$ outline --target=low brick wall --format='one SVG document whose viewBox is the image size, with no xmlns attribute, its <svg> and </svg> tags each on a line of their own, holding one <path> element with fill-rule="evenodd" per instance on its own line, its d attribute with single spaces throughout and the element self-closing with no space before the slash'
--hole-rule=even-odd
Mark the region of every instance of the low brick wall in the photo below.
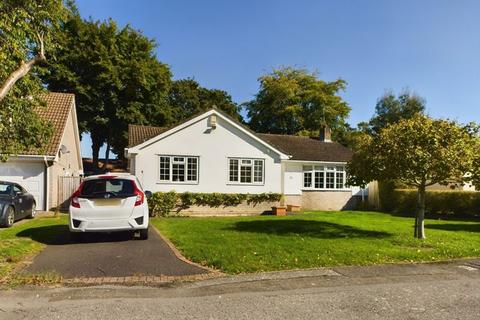
<svg viewBox="0 0 480 320">
<path fill-rule="evenodd" d="M 350 210 L 355 208 L 357 200 L 355 197 L 352 197 L 352 191 L 303 191 L 302 196 L 302 206 L 301 204 L 303 210 L 323 210 L 327 211 Z"/>
<path fill-rule="evenodd" d="M 279 205 L 279 202 L 269 202 L 261 203 L 256 205 L 244 203 L 237 206 L 219 207 L 197 206 L 192 206 L 179 212 L 180 215 L 191 216 L 239 216 L 258 215 L 271 212 L 271 207 Z"/>
</svg>

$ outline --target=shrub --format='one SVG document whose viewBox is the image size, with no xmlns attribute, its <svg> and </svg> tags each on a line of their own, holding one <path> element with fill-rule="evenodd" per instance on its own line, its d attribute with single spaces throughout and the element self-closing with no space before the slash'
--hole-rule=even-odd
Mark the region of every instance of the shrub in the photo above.
<svg viewBox="0 0 480 320">
<path fill-rule="evenodd" d="M 476 216 L 480 215 L 480 192 L 440 190 L 431 190 L 426 192 L 426 210 L 427 214 L 440 215 L 451 215 L 453 214 L 463 216 Z M 390 207 L 395 208 L 392 211 L 399 213 L 413 213 L 416 208 L 417 194 L 416 190 L 404 189 L 394 189 L 389 199 L 390 203 Z"/>
<path fill-rule="evenodd" d="M 237 206 L 244 202 L 250 205 L 256 205 L 265 202 L 277 202 L 281 200 L 282 195 L 277 193 L 248 194 L 234 193 L 195 193 L 187 192 L 178 194 L 174 191 L 168 192 L 155 192 L 148 201 L 151 214 L 156 215 L 166 216 L 175 210 L 179 212 L 184 209 L 188 209 L 192 205 L 203 206 L 214 208 L 223 207 L 232 207 Z"/>
<path fill-rule="evenodd" d="M 170 214 L 175 208 L 178 202 L 178 195 L 174 190 L 169 192 L 159 192 L 153 193 L 151 197 L 148 199 L 148 203 L 151 216 L 161 215 L 162 216 L 166 216 Z"/>
</svg>

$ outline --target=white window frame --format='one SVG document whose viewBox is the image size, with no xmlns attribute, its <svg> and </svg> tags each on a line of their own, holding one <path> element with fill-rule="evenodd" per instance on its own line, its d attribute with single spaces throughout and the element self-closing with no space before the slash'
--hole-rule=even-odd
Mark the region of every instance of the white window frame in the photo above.
<svg viewBox="0 0 480 320">
<path fill-rule="evenodd" d="M 334 191 L 339 191 L 337 190 L 345 191 L 349 190 L 346 184 L 346 179 L 347 175 L 346 170 L 346 165 L 341 163 L 306 163 L 302 165 L 302 190 L 311 190 Z M 315 173 L 323 173 L 323 184 L 319 188 L 315 187 Z M 333 174 L 333 188 L 327 188 L 327 174 Z M 342 188 L 337 188 L 338 183 L 337 178 L 337 173 L 342 173 L 343 175 Z M 305 178 L 306 174 L 311 174 L 310 182 L 310 186 L 305 186 Z"/>
<path fill-rule="evenodd" d="M 198 156 L 171 155 L 158 155 L 157 170 L 158 170 L 157 175 L 157 179 L 158 183 L 165 184 L 198 184 L 199 180 L 199 165 L 200 161 Z M 173 181 L 173 167 L 174 163 L 177 164 L 184 164 L 184 181 Z M 169 180 L 164 179 L 160 179 L 160 172 L 161 158 L 169 158 Z M 195 159 L 196 163 L 196 180 L 188 180 L 188 165 L 189 159 Z"/>
<path fill-rule="evenodd" d="M 265 181 L 265 159 L 259 158 L 254 158 L 232 157 L 227 157 L 227 185 L 264 185 Z M 241 182 L 241 167 L 247 165 L 251 167 L 251 182 Z M 237 160 L 237 172 L 236 176 L 237 180 L 235 181 L 230 180 L 230 164 L 231 160 Z M 261 181 L 255 181 L 255 163 L 260 161 L 262 165 L 262 170 Z M 250 164 L 246 163 L 241 164 L 250 160 Z"/>
</svg>

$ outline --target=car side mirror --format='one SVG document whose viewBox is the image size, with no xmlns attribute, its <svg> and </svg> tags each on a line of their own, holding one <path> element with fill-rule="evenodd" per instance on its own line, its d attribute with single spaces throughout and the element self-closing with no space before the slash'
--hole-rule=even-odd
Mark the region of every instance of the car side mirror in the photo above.
<svg viewBox="0 0 480 320">
<path fill-rule="evenodd" d="M 152 192 L 150 191 L 146 191 L 144 192 L 147 199 L 151 198 L 152 196 Z"/>
</svg>

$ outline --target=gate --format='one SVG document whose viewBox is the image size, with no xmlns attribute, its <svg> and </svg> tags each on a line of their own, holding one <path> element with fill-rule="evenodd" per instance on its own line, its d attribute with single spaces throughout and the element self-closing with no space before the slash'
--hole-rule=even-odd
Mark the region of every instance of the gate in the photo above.
<svg viewBox="0 0 480 320">
<path fill-rule="evenodd" d="M 74 176 L 58 176 L 58 187 L 57 204 L 57 208 L 62 211 L 68 210 L 70 198 L 72 194 L 76 191 L 82 181 L 82 177 Z"/>
</svg>

